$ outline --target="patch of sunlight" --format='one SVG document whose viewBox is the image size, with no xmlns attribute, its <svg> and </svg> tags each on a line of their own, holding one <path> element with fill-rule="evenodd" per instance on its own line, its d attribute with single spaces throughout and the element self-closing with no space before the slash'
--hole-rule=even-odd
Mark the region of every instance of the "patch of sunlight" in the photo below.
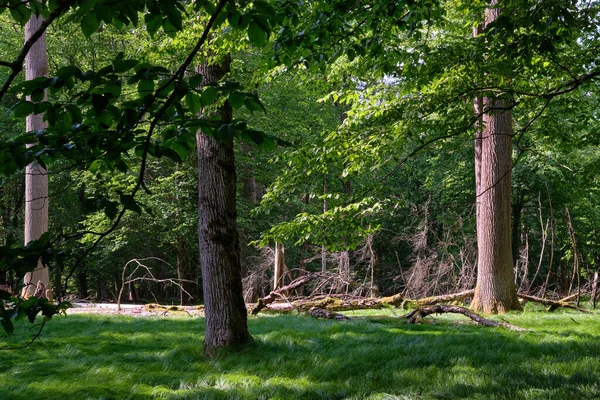
<svg viewBox="0 0 600 400">
<path fill-rule="evenodd" d="M 164 386 L 160 385 L 152 388 L 151 396 L 157 397 L 159 398 L 163 398 L 172 393 L 173 393 L 173 390 Z"/>
<path fill-rule="evenodd" d="M 134 395 L 139 395 L 145 397 L 149 397 L 153 395 L 155 387 L 147 384 L 138 383 L 140 384 L 134 384 L 131 388 L 131 393 Z"/>
<path fill-rule="evenodd" d="M 305 376 L 298 376 L 293 378 L 289 378 L 280 376 L 276 376 L 269 379 L 264 383 L 267 385 L 271 385 L 275 386 L 279 385 L 294 391 L 304 391 L 314 389 L 317 384 L 309 379 Z"/>
<path fill-rule="evenodd" d="M 238 372 L 236 373 L 229 373 L 226 375 L 228 379 L 233 380 L 231 381 L 237 382 L 238 387 L 247 388 L 253 388 L 258 387 L 262 384 L 262 380 L 258 375 L 247 374 Z"/>
<path fill-rule="evenodd" d="M 394 395 L 386 393 L 374 393 L 366 397 L 351 397 L 350 399 L 355 400 L 361 399 L 368 400 L 413 400 L 420 399 L 423 397 L 419 394 L 405 395 Z"/>
</svg>

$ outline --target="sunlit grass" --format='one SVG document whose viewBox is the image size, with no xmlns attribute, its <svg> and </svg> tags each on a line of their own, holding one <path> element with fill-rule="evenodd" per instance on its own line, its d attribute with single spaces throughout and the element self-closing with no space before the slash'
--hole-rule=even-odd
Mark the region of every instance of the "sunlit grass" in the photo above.
<svg viewBox="0 0 600 400">
<path fill-rule="evenodd" d="M 528 328 L 530 332 L 518 332 L 472 325 L 463 317 L 443 316 L 428 318 L 422 325 L 407 325 L 400 311 L 377 311 L 348 312 L 354 319 L 347 321 L 324 321 L 302 316 L 262 316 L 248 321 L 256 342 L 238 353 L 224 353 L 215 358 L 205 358 L 202 354 L 202 319 L 186 317 L 136 318 L 113 316 L 74 315 L 55 318 L 46 328 L 40 341 L 23 350 L 0 352 L 0 399 L 273 399 L 582 399 L 600 399 L 600 322 L 597 315 L 570 313 L 549 314 L 537 311 L 504 316 L 510 323 Z M 4 343 L 17 343 L 26 337 L 17 335 Z"/>
</svg>

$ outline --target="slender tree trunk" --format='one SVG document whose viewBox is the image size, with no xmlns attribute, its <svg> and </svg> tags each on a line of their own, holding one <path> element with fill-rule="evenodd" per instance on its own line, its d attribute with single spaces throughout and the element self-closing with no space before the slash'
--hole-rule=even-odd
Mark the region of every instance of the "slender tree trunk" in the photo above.
<svg viewBox="0 0 600 400">
<path fill-rule="evenodd" d="M 323 272 L 327 272 L 327 260 L 326 258 L 327 254 L 326 245 L 327 244 L 323 243 L 321 249 L 321 271 Z M 327 193 L 327 174 L 325 174 L 323 180 L 323 194 L 326 195 Z M 327 200 L 326 196 L 323 200 L 323 213 L 325 214 L 327 211 Z M 325 235 L 323 235 L 323 239 L 325 242 Z"/>
<path fill-rule="evenodd" d="M 522 309 L 517 296 L 514 278 L 511 238 L 511 184 L 512 150 L 512 112 L 507 109 L 504 101 L 497 98 L 484 97 L 482 102 L 476 101 L 476 110 L 480 116 L 483 111 L 483 130 L 476 129 L 481 136 L 476 138 L 476 185 L 477 207 L 478 274 L 473 301 L 471 305 L 472 310 L 490 313 L 503 313 L 508 311 Z M 484 29 L 490 23 L 499 17 L 500 8 L 490 8 L 486 10 Z M 494 0 L 491 7 L 495 6 Z M 478 110 L 478 106 L 484 106 Z"/>
<path fill-rule="evenodd" d="M 222 138 L 218 140 L 204 134 L 199 130 L 197 134 L 197 145 L 199 180 L 199 237 L 200 257 L 203 280 L 203 289 L 206 320 L 205 349 L 209 354 L 218 348 L 244 344 L 252 340 L 247 327 L 247 312 L 243 296 L 239 243 L 236 216 L 236 174 L 234 160 L 233 138 Z M 205 84 L 216 83 L 230 71 L 230 60 L 228 56 L 218 64 L 211 65 L 204 63 L 198 67 L 198 73 L 203 75 Z M 232 107 L 226 102 L 220 110 L 222 123 L 230 123 L 232 118 Z"/>
<path fill-rule="evenodd" d="M 25 244 L 38 239 L 48 230 L 48 177 L 46 169 L 34 162 L 26 167 L 25 174 L 25 225 L 24 240 Z M 25 60 L 26 80 L 30 80 L 48 75 L 48 65 L 46 51 L 46 38 L 44 33 L 31 48 Z M 40 262 L 34 271 L 26 273 L 24 280 L 23 297 L 29 297 L 35 294 L 42 296 L 51 297 L 49 269 Z M 41 130 L 47 128 L 47 122 L 43 122 L 43 114 L 29 115 L 26 120 L 26 131 Z M 25 42 L 35 33 L 42 23 L 42 18 L 32 15 L 25 27 Z"/>
<path fill-rule="evenodd" d="M 275 245 L 274 270 L 274 277 L 273 290 L 276 290 L 285 284 L 283 277 L 287 269 L 285 263 L 285 249 L 283 244 L 276 242 Z"/>
</svg>

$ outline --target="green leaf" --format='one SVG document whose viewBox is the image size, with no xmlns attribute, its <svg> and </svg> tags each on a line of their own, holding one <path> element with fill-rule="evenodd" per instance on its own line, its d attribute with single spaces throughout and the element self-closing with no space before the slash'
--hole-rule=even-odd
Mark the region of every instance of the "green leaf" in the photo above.
<svg viewBox="0 0 600 400">
<path fill-rule="evenodd" d="M 201 99 L 199 95 L 195 93 L 191 92 L 188 92 L 185 97 L 187 107 L 189 108 L 191 112 L 195 115 L 200 111 L 201 105 Z"/>
<path fill-rule="evenodd" d="M 243 93 L 238 92 L 234 92 L 230 94 L 228 99 L 230 104 L 233 108 L 237 109 L 243 106 L 245 101 L 246 97 Z"/>
<path fill-rule="evenodd" d="M 167 8 L 167 17 L 169 21 L 176 30 L 180 30 L 183 28 L 182 17 L 181 12 L 174 7 L 171 7 Z"/>
<path fill-rule="evenodd" d="M 105 93 L 109 93 L 115 98 L 120 96 L 121 94 L 121 85 L 118 83 L 112 82 L 110 82 L 105 85 L 104 90 Z"/>
<path fill-rule="evenodd" d="M 161 26 L 162 24 L 162 16 L 155 14 L 146 14 L 145 16 L 146 28 L 151 37 L 156 33 Z"/>
<path fill-rule="evenodd" d="M 235 10 L 228 13 L 227 18 L 231 27 L 235 29 L 240 29 L 240 27 L 242 20 L 242 16 L 240 12 L 236 10 Z"/>
<path fill-rule="evenodd" d="M 248 37 L 251 43 L 256 47 L 262 47 L 266 44 L 267 40 L 267 34 L 256 21 L 252 21 L 248 28 Z"/>
<path fill-rule="evenodd" d="M 7 335 L 11 335 L 14 331 L 14 326 L 11 320 L 10 319 L 5 317 L 0 322 L 4 330 L 7 334 Z"/>
<path fill-rule="evenodd" d="M 11 295 L 8 291 L 2 290 L 0 290 L 0 300 L 10 300 L 11 296 Z"/>
<path fill-rule="evenodd" d="M 68 79 L 72 77 L 76 74 L 81 72 L 81 71 L 78 67 L 71 65 L 63 67 L 62 67 L 57 70 L 56 75 L 57 76 L 62 79 Z"/>
<path fill-rule="evenodd" d="M 203 80 L 203 76 L 200 74 L 193 74 L 189 79 L 189 86 L 195 88 L 200 86 Z"/>
<path fill-rule="evenodd" d="M 203 106 L 207 106 L 213 104 L 215 101 L 218 95 L 219 90 L 215 87 L 211 86 L 205 89 L 202 93 L 202 98 L 201 96 Z"/>
<path fill-rule="evenodd" d="M 113 64 L 115 71 L 115 72 L 120 73 L 125 72 L 131 69 L 137 65 L 139 61 L 132 59 L 129 59 L 125 60 L 119 60 L 114 62 Z"/>
<path fill-rule="evenodd" d="M 260 101 L 256 98 L 248 96 L 245 100 L 244 104 L 249 111 L 252 112 L 258 111 L 262 111 L 266 113 L 266 110 Z"/>
<path fill-rule="evenodd" d="M 123 195 L 123 193 L 120 197 L 120 200 L 124 207 L 129 210 L 135 211 L 138 215 L 142 215 L 142 210 L 140 206 L 135 200 L 133 196 L 129 195 Z"/>
<path fill-rule="evenodd" d="M 118 208 L 117 203 L 111 201 L 107 201 L 105 204 L 104 212 L 107 217 L 111 220 L 112 220 L 116 217 L 118 212 Z"/>
<path fill-rule="evenodd" d="M 25 117 L 32 114 L 34 111 L 34 105 L 32 102 L 26 101 L 19 101 L 13 108 L 13 112 L 15 117 L 18 118 Z"/>
<path fill-rule="evenodd" d="M 144 79 L 138 83 L 138 90 L 139 94 L 143 97 L 151 94 L 154 90 L 154 80 Z"/>
<path fill-rule="evenodd" d="M 39 102 L 44 100 L 45 90 L 42 88 L 37 88 L 33 90 L 31 94 L 31 100 L 34 102 Z"/>
<path fill-rule="evenodd" d="M 88 13 L 83 16 L 81 23 L 81 28 L 83 33 L 86 38 L 89 38 L 92 34 L 96 32 L 100 26 L 100 23 L 94 13 Z"/>
<path fill-rule="evenodd" d="M 10 13 L 13 19 L 22 26 L 24 26 L 30 18 L 31 14 L 31 11 L 28 6 L 26 2 L 21 2 L 19 6 L 10 8 Z"/>
</svg>

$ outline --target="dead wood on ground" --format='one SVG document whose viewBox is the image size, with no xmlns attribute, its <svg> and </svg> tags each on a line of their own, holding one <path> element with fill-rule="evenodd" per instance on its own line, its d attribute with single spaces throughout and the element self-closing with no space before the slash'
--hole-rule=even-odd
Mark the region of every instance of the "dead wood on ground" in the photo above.
<svg viewBox="0 0 600 400">
<path fill-rule="evenodd" d="M 502 327 L 517 331 L 527 331 L 526 329 L 507 323 L 500 322 L 489 320 L 473 312 L 466 308 L 458 306 L 440 305 L 436 305 L 436 306 L 420 308 L 409 313 L 404 316 L 408 321 L 410 323 L 415 323 L 419 320 L 429 315 L 434 314 L 452 313 L 459 314 L 466 316 L 476 323 L 485 326 Z"/>
<path fill-rule="evenodd" d="M 577 306 L 571 303 L 562 300 L 558 300 L 558 301 L 540 298 L 519 293 L 517 296 L 525 300 L 539 303 L 544 305 L 549 306 L 547 311 L 554 311 L 555 309 L 560 307 L 572 309 L 585 313 L 592 313 L 591 311 Z"/>
<path fill-rule="evenodd" d="M 310 309 L 308 313 L 309 315 L 318 319 L 320 318 L 327 319 L 333 319 L 340 320 L 351 319 L 339 313 L 324 309 L 314 307 Z"/>
<path fill-rule="evenodd" d="M 442 303 L 461 302 L 473 297 L 474 289 L 466 290 L 461 292 L 443 295 L 427 297 L 422 299 L 406 299 L 400 294 L 381 298 L 352 296 L 348 294 L 335 294 L 311 296 L 291 301 L 287 298 L 289 293 L 315 279 L 326 280 L 332 279 L 331 274 L 323 273 L 308 273 L 295 279 L 289 284 L 271 292 L 266 296 L 258 300 L 256 304 L 250 308 L 250 314 L 255 315 L 267 308 L 273 311 L 286 312 L 295 311 L 308 311 L 313 308 L 318 309 L 325 309 L 329 311 L 338 311 L 368 309 L 377 309 L 387 307 L 404 308 L 408 303 L 419 309 L 423 307 L 432 306 Z M 568 302 L 572 296 L 557 301 L 530 296 L 519 292 L 517 296 L 526 301 L 536 302 L 548 306 L 548 312 L 560 307 L 572 309 L 586 313 L 592 312 Z M 274 303 L 279 300 L 283 300 L 283 302 Z"/>
</svg>

